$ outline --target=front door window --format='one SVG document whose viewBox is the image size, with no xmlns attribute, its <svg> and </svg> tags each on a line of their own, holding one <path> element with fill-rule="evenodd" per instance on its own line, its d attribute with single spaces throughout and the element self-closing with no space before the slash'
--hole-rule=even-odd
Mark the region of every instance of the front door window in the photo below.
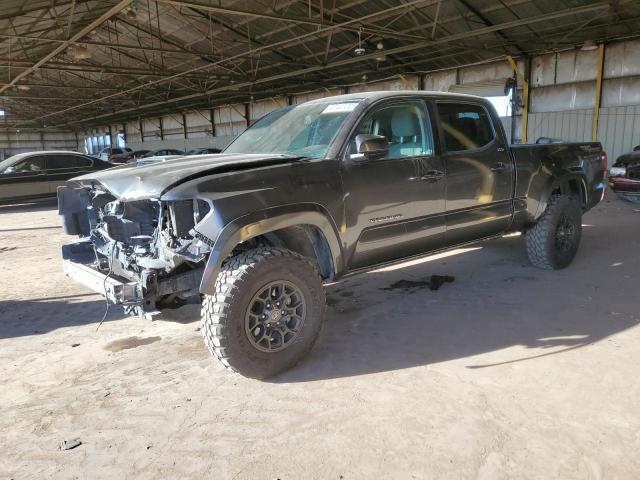
<svg viewBox="0 0 640 480">
<path fill-rule="evenodd" d="M 369 134 L 385 136 L 389 143 L 389 150 L 385 158 L 397 158 L 431 156 L 434 152 L 433 139 L 430 126 L 422 102 L 407 102 L 402 104 L 390 105 L 376 109 L 366 116 L 357 130 L 357 134 Z"/>
</svg>

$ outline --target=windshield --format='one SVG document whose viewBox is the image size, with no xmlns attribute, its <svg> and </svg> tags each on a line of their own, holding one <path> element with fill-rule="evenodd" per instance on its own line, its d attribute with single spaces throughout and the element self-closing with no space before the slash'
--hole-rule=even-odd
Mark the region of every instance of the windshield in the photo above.
<svg viewBox="0 0 640 480">
<path fill-rule="evenodd" d="M 328 147 L 342 126 L 346 118 L 355 108 L 360 100 L 345 102 L 327 102 L 296 105 L 277 110 L 263 117 L 245 131 L 224 152 L 231 153 L 282 154 L 318 158 L 324 157 Z"/>
</svg>

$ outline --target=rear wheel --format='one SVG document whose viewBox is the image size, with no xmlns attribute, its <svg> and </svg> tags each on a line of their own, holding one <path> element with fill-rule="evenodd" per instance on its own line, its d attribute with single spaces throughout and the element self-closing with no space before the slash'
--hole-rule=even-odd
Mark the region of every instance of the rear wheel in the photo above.
<svg viewBox="0 0 640 480">
<path fill-rule="evenodd" d="M 580 243 L 582 224 L 581 218 L 582 214 L 580 207 L 574 199 L 568 196 L 553 196 L 545 212 L 534 227 L 527 232 L 526 239 L 527 254 L 531 263 L 538 268 L 549 269 L 562 269 L 569 265 L 575 256 Z"/>
<path fill-rule="evenodd" d="M 204 296 L 202 312 L 202 331 L 209 350 L 225 366 L 245 376 L 260 379 L 268 378 L 291 368 L 310 351 L 318 336 L 324 319 L 325 301 L 324 292 L 320 277 L 313 263 L 308 259 L 288 250 L 275 248 L 258 248 L 229 259 L 223 266 L 216 282 L 216 294 Z"/>
</svg>

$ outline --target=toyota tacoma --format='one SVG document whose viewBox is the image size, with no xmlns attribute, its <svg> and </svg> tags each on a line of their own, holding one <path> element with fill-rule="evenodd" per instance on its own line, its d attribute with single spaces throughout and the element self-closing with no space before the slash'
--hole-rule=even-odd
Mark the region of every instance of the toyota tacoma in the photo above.
<svg viewBox="0 0 640 480">
<path fill-rule="evenodd" d="M 106 296 L 108 302 L 123 305 L 127 313 L 149 315 L 197 297 L 202 301 L 202 333 L 210 352 L 229 368 L 252 378 L 267 378 L 291 368 L 310 351 L 321 329 L 325 312 L 324 284 L 371 268 L 514 232 L 525 232 L 526 251 L 533 266 L 548 269 L 563 269 L 573 260 L 581 239 L 581 215 L 602 200 L 607 159 L 599 142 L 509 146 L 497 113 L 486 99 L 472 96 L 419 91 L 413 92 L 368 92 L 326 98 L 275 110 L 254 123 L 220 154 L 178 158 L 142 166 L 123 166 L 73 179 L 58 190 L 59 210 L 65 231 L 80 238 L 61 247 L 65 274 Z"/>
</svg>

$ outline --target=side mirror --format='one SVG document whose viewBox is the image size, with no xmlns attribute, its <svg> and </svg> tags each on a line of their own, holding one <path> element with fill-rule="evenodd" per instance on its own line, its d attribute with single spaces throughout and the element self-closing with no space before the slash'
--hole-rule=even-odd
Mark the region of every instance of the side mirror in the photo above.
<svg viewBox="0 0 640 480">
<path fill-rule="evenodd" d="M 4 174 L 10 174 L 15 172 L 15 168 L 12 166 L 8 167 L 1 173 Z"/>
<path fill-rule="evenodd" d="M 389 150 L 389 143 L 385 136 L 365 134 L 358 134 L 355 139 L 356 149 L 357 153 L 350 156 L 351 159 L 373 159 L 385 157 Z"/>
</svg>

